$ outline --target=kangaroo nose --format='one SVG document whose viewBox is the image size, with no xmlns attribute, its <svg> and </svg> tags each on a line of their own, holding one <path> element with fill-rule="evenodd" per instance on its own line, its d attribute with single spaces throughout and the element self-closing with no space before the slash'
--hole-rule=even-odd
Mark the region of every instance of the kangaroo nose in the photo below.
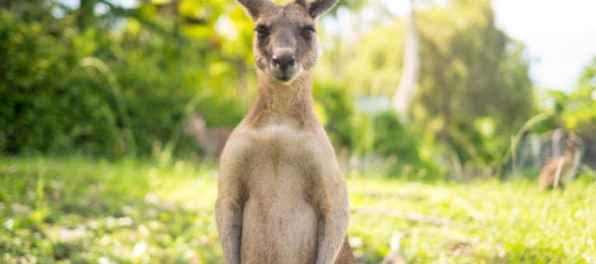
<svg viewBox="0 0 596 264">
<path fill-rule="evenodd" d="M 284 54 L 280 56 L 273 56 L 273 63 L 278 66 L 283 70 L 284 70 L 294 65 L 296 61 L 294 55 L 292 54 Z"/>
</svg>

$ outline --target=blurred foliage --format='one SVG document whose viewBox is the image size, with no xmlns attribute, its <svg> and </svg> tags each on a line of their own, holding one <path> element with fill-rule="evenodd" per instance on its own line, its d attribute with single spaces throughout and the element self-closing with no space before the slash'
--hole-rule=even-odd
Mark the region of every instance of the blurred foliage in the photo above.
<svg viewBox="0 0 596 264">
<path fill-rule="evenodd" d="M 70 149 L 75 147 L 87 150 L 92 153 L 106 149 L 115 149 L 119 143 L 118 129 L 115 125 L 114 115 L 105 99 L 109 94 L 100 81 L 89 76 L 78 64 L 91 43 L 86 43 L 89 35 L 78 35 L 67 28 L 60 28 L 60 24 L 41 8 L 31 10 L 39 13 L 40 20 L 29 20 L 28 16 L 18 16 L 13 13 L 0 10 L 0 51 L 2 59 L 0 81 L 0 146 L 1 152 L 16 153 L 39 150 L 48 151 L 58 148 Z"/>
<path fill-rule="evenodd" d="M 225 37 L 211 32 L 224 11 L 224 5 L 210 7 L 207 15 L 197 14 L 196 22 L 187 22 L 188 17 L 178 14 L 188 12 L 187 1 L 179 3 L 180 9 L 144 3 L 128 10 L 104 1 L 80 1 L 92 5 L 108 4 L 111 12 L 103 16 L 93 15 L 83 23 L 79 19 L 84 8 L 70 9 L 51 1 L 29 0 L 10 3 L 9 8 L 0 10 L 1 57 L 6 59 L 1 63 L 0 106 L 0 151 L 11 154 L 31 152 L 77 152 L 112 156 L 125 154 L 150 153 L 154 143 L 178 144 L 179 148 L 194 145 L 177 142 L 180 127 L 189 111 L 209 112 L 208 123 L 231 126 L 237 123 L 247 106 L 236 103 L 244 85 L 240 81 L 248 82 L 245 60 L 250 48 L 246 41 L 229 40 Z M 240 7 L 229 15 L 244 16 Z M 244 52 L 237 53 L 244 44 Z"/>
<path fill-rule="evenodd" d="M 326 129 L 333 132 L 329 134 L 330 139 L 335 146 L 351 146 L 352 126 L 349 117 L 353 116 L 353 104 L 351 95 L 345 89 L 342 84 L 336 84 L 329 82 L 322 84 L 318 82 L 314 84 L 314 97 L 317 98 L 316 105 L 316 110 L 324 111 L 322 113 L 318 112 L 319 117 L 323 117 L 321 121 L 326 124 Z"/>
<path fill-rule="evenodd" d="M 537 133 L 541 134 L 559 128 L 563 128 L 567 131 L 571 131 L 591 139 L 596 139 L 596 57 L 594 57 L 590 63 L 584 67 L 579 77 L 578 77 L 576 86 L 571 92 L 567 93 L 557 90 L 545 90 L 543 101 L 547 102 L 544 111 L 549 116 L 546 120 L 536 125 L 532 130 Z"/>
<path fill-rule="evenodd" d="M 589 65 L 585 66 L 578 80 L 577 86 L 569 96 L 568 98 L 568 102 L 562 114 L 562 118 L 566 128 L 571 131 L 575 131 L 581 133 L 591 133 L 592 137 L 596 137 L 596 65 L 596 57 L 594 57 Z"/>
<path fill-rule="evenodd" d="M 139 1 L 135 7 L 121 7 L 117 1 L 95 0 L 81 0 L 75 8 L 58 1 L 44 0 L 6 1 L 6 8 L 0 10 L 0 33 L 2 62 L 0 69 L 0 153 L 14 154 L 35 152 L 50 153 L 74 152 L 96 155 L 118 156 L 133 154 L 146 155 L 155 147 L 166 146 L 184 154 L 195 146 L 189 137 L 180 137 L 181 126 L 190 112 L 202 112 L 209 126 L 234 126 L 247 110 L 254 93 L 255 79 L 251 53 L 252 23 L 239 5 L 232 1 L 175 0 L 171 1 Z M 327 102 L 332 103 L 335 94 L 331 91 Z M 345 142 L 347 137 L 338 135 L 339 142 Z"/>
<path fill-rule="evenodd" d="M 355 112 L 352 123 L 353 137 L 352 150 L 369 154 L 371 150 L 386 157 L 393 156 L 404 163 L 396 162 L 398 167 L 408 164 L 418 168 L 433 168 L 430 177 L 443 177 L 437 171 L 453 170 L 455 166 L 488 167 L 495 169 L 501 165 L 500 158 L 508 148 L 510 138 L 535 111 L 535 98 L 532 83 L 528 75 L 529 62 L 525 55 L 525 48 L 496 27 L 494 13 L 489 1 L 451 1 L 444 7 L 422 2 L 414 12 L 417 33 L 420 44 L 420 77 L 410 116 L 411 121 L 392 119 L 385 111 L 368 113 L 369 117 L 361 117 L 359 112 Z M 320 68 L 324 79 L 345 80 L 345 86 L 354 97 L 391 98 L 399 82 L 403 59 L 404 22 L 402 18 L 380 15 L 372 23 L 364 13 L 360 16 L 355 12 L 352 25 L 341 25 L 349 29 L 339 32 L 348 36 L 338 36 L 339 42 L 324 42 L 326 48 Z M 382 7 L 374 6 L 369 8 L 380 14 L 377 10 Z M 354 28 L 365 28 L 352 33 Z M 358 39 L 351 45 L 349 39 Z"/>
<path fill-rule="evenodd" d="M 455 150 L 463 164 L 469 162 L 475 165 L 486 166 L 500 166 L 494 162 L 506 148 L 508 139 L 530 116 L 534 110 L 533 87 L 528 75 L 528 63 L 524 55 L 524 47 L 510 38 L 495 26 L 495 17 L 489 1 L 453 1 L 449 7 L 418 12 L 418 26 L 421 42 L 421 70 L 419 92 L 412 112 L 413 120 L 419 123 L 421 128 L 437 135 L 440 141 L 446 143 Z"/>
<path fill-rule="evenodd" d="M 252 22 L 235 1 L 170 0 L 162 1 L 138 1 L 133 7 L 122 7 L 117 0 L 79 0 L 77 7 L 55 0 L 1 1 L 0 25 L 0 154 L 45 153 L 78 153 L 111 157 L 126 155 L 146 156 L 162 148 L 178 155 L 185 155 L 196 148 L 191 137 L 182 136 L 181 129 L 186 118 L 191 112 L 201 112 L 206 118 L 207 126 L 233 127 L 247 111 L 255 96 L 256 77 L 252 59 Z M 359 159 L 378 157 L 388 160 L 390 176 L 422 175 L 426 178 L 441 178 L 456 167 L 499 167 L 511 137 L 536 110 L 536 102 L 524 47 L 496 27 L 494 13 L 488 0 L 477 1 L 453 0 L 445 5 L 433 5 L 431 0 L 415 5 L 416 30 L 420 41 L 420 77 L 409 120 L 401 120 L 380 102 L 393 95 L 401 77 L 404 23 L 402 18 L 393 16 L 382 1 L 366 1 L 343 1 L 320 21 L 320 56 L 314 87 L 315 111 L 323 122 L 336 149 Z M 591 130 L 594 126 L 594 65 L 586 68 L 575 91 L 569 95 L 550 93 L 556 102 L 553 117 L 539 126 L 546 127 L 563 125 L 573 130 Z M 374 110 L 363 109 L 358 102 L 361 98 L 372 102 Z"/>
</svg>

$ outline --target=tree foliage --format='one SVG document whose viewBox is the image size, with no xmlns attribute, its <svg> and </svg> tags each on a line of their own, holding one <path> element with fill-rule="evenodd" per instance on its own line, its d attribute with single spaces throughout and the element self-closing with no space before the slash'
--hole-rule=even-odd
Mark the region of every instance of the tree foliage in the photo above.
<svg viewBox="0 0 596 264">
<path fill-rule="evenodd" d="M 498 166 L 499 158 L 507 149 L 510 137 L 535 111 L 533 86 L 528 74 L 529 63 L 525 55 L 524 45 L 509 37 L 495 25 L 495 16 L 489 1 L 452 1 L 445 6 L 422 5 L 414 12 L 420 45 L 420 77 L 410 114 L 412 122 L 402 124 L 397 120 L 393 126 L 388 124 L 386 113 L 372 114 L 376 122 L 369 122 L 356 111 L 352 128 L 358 140 L 353 142 L 352 149 L 368 148 L 358 146 L 368 144 L 376 153 L 386 156 L 395 156 L 409 164 L 420 164 L 424 163 L 447 164 L 453 154 L 462 163 L 477 166 Z M 345 80 L 345 88 L 356 97 L 390 97 L 395 91 L 399 82 L 403 60 L 404 20 L 398 17 L 390 18 L 383 16 L 377 21 L 375 26 L 366 31 L 352 33 L 359 41 L 346 48 L 345 42 L 335 46 L 341 48 L 325 55 L 322 68 L 336 79 Z M 334 61 L 344 62 L 338 71 Z M 367 140 L 366 135 L 374 134 L 375 140 Z M 356 24 L 364 19 L 355 17 Z M 417 142 L 412 146 L 406 142 Z"/>
<path fill-rule="evenodd" d="M 590 64 L 586 65 L 582 71 L 578 79 L 578 83 L 575 89 L 569 96 L 569 103 L 563 114 L 563 118 L 565 125 L 569 130 L 584 133 L 590 133 L 592 137 L 596 137 L 596 110 L 596 57 L 594 57 Z"/>
<path fill-rule="evenodd" d="M 79 0 L 79 6 L 70 7 L 53 0 L 7 1 L 0 13 L 0 55 L 3 59 L 0 65 L 0 152 L 14 154 L 33 152 L 72 152 L 112 156 L 127 154 L 147 155 L 156 147 L 166 147 L 182 152 L 194 148 L 190 138 L 181 136 L 181 128 L 187 115 L 193 112 L 202 112 L 209 126 L 234 126 L 247 110 L 255 95 L 256 80 L 251 48 L 253 25 L 240 6 L 233 1 L 172 0 L 168 1 L 140 1 L 133 7 L 121 7 L 116 0 Z M 534 97 L 523 46 L 497 28 L 490 1 L 454 1 L 440 7 L 427 4 L 415 12 L 420 43 L 421 71 L 410 123 L 395 119 L 395 115 L 386 111 L 368 112 L 358 108 L 357 98 L 389 98 L 394 92 L 401 77 L 404 24 L 401 18 L 391 16 L 381 2 L 342 1 L 321 23 L 319 28 L 321 53 L 315 81 L 316 109 L 338 149 L 345 148 L 358 155 L 397 157 L 398 164 L 419 164 L 429 168 L 442 163 L 432 156 L 444 148 L 464 163 L 490 166 L 507 146 L 508 139 L 534 110 Z M 382 15 L 370 19 L 365 17 L 371 10 Z M 341 20 L 348 12 L 352 19 Z M 354 25 L 336 25 L 347 22 Z"/>
<path fill-rule="evenodd" d="M 246 75 L 248 47 L 243 51 L 229 45 L 242 46 L 243 41 L 226 39 L 223 33 L 209 32 L 221 17 L 225 4 L 210 5 L 208 14 L 198 13 L 195 18 L 184 15 L 189 1 L 172 2 L 174 13 L 169 13 L 169 7 L 143 3 L 137 7 L 126 9 L 104 1 L 81 1 L 81 7 L 72 10 L 50 1 L 29 0 L 12 3 L 7 10 L 0 10 L 0 34 L 3 58 L 0 90 L 1 110 L 0 151 L 5 153 L 42 152 L 77 152 L 106 155 L 149 153 L 155 143 L 186 145 L 175 140 L 188 111 L 206 111 L 209 123 L 233 126 L 243 114 L 244 106 L 236 103 L 240 92 L 241 81 L 248 82 Z M 94 15 L 81 21 L 82 14 L 89 15 L 85 5 L 94 5 L 107 4 L 110 9 L 105 15 Z M 242 9 L 234 8 L 236 16 L 243 16 Z M 62 13 L 61 18 L 53 13 Z"/>
<path fill-rule="evenodd" d="M 544 112 L 548 114 L 548 118 L 533 129 L 537 133 L 544 133 L 556 129 L 562 128 L 568 131 L 578 133 L 583 137 L 590 140 L 596 139 L 596 101 L 596 57 L 594 57 L 589 64 L 584 67 L 577 80 L 577 84 L 572 91 L 567 93 L 559 90 L 545 90 L 545 100 L 548 104 Z"/>
<path fill-rule="evenodd" d="M 532 84 L 528 75 L 528 63 L 524 56 L 523 46 L 511 39 L 496 27 L 494 14 L 489 1 L 453 1 L 451 5 L 443 9 L 431 9 L 418 12 L 418 24 L 421 46 L 421 70 L 418 94 L 412 113 L 413 119 L 425 130 L 430 131 L 438 136 L 440 140 L 454 148 L 463 162 L 470 160 L 486 165 L 495 159 L 503 151 L 507 138 L 529 118 L 533 110 L 533 97 Z"/>
</svg>

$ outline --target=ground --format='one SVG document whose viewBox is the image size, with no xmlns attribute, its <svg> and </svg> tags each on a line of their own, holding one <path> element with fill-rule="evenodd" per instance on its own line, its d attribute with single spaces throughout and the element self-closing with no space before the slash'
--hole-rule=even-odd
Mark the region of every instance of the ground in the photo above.
<svg viewBox="0 0 596 264">
<path fill-rule="evenodd" d="M 0 263 L 222 263 L 222 257 L 213 216 L 217 177 L 216 167 L 208 163 L 155 159 L 145 160 L 129 158 L 114 161 L 80 157 L 0 157 Z M 379 263 L 390 250 L 389 243 L 393 234 L 400 234 L 401 254 L 408 263 L 596 263 L 596 182 L 592 176 L 584 176 L 570 183 L 564 191 L 540 192 L 533 177 L 505 181 L 487 180 L 463 183 L 447 182 L 426 183 L 387 179 L 379 175 L 349 175 L 348 181 L 352 211 L 349 233 L 357 258 L 362 263 Z"/>
</svg>

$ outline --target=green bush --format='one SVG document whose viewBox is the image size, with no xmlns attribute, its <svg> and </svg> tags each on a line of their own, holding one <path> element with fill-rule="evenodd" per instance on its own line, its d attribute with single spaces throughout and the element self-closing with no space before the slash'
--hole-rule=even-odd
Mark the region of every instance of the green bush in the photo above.
<svg viewBox="0 0 596 264">
<path fill-rule="evenodd" d="M 331 140 L 336 147 L 352 147 L 352 124 L 353 110 L 352 99 L 346 91 L 346 88 L 340 85 L 331 83 L 324 83 L 316 82 L 314 90 L 314 95 L 316 102 L 322 105 L 324 109 L 325 117 L 323 121 L 326 130 Z"/>
<path fill-rule="evenodd" d="M 12 13 L 2 10 L 0 14 L 0 57 L 4 58 L 0 67 L 0 152 L 12 154 L 37 151 L 44 152 L 70 149 L 76 146 L 94 153 L 102 149 L 109 149 L 117 137 L 113 127 L 107 125 L 109 110 L 105 104 L 105 92 L 101 85 L 93 79 L 88 77 L 85 71 L 78 66 L 80 56 L 70 43 L 55 36 L 68 32 L 50 32 L 42 19 L 38 22 L 26 22 Z"/>
<path fill-rule="evenodd" d="M 232 126 L 237 123 L 245 110 L 245 106 L 236 103 L 238 95 L 232 90 L 216 89 L 220 87 L 233 87 L 237 77 L 233 68 L 214 74 L 208 68 L 222 59 L 216 52 L 198 52 L 214 48 L 203 43 L 164 33 L 159 34 L 145 29 L 131 33 L 126 27 L 116 31 L 98 26 L 77 30 L 69 16 L 59 19 L 46 14 L 42 9 L 36 9 L 42 19 L 29 19 L 25 16 L 8 10 L 0 11 L 0 82 L 0 152 L 5 154 L 42 153 L 76 153 L 107 156 L 134 155 L 149 155 L 155 143 L 170 144 L 181 154 L 197 149 L 191 138 L 180 136 L 184 120 L 189 112 L 198 111 L 205 113 L 210 124 Z M 198 94 L 205 94 L 206 100 L 195 100 Z"/>
<path fill-rule="evenodd" d="M 409 179 L 426 180 L 433 180 L 442 179 L 445 174 L 440 172 L 435 156 L 428 153 L 436 150 L 435 142 L 429 142 L 429 136 L 418 132 L 411 126 L 405 125 L 399 121 L 397 114 L 393 110 L 388 110 L 378 114 L 374 118 L 374 135 L 375 133 L 374 147 L 375 153 L 387 158 L 392 163 L 387 174 L 390 177 L 397 177 Z"/>
</svg>

